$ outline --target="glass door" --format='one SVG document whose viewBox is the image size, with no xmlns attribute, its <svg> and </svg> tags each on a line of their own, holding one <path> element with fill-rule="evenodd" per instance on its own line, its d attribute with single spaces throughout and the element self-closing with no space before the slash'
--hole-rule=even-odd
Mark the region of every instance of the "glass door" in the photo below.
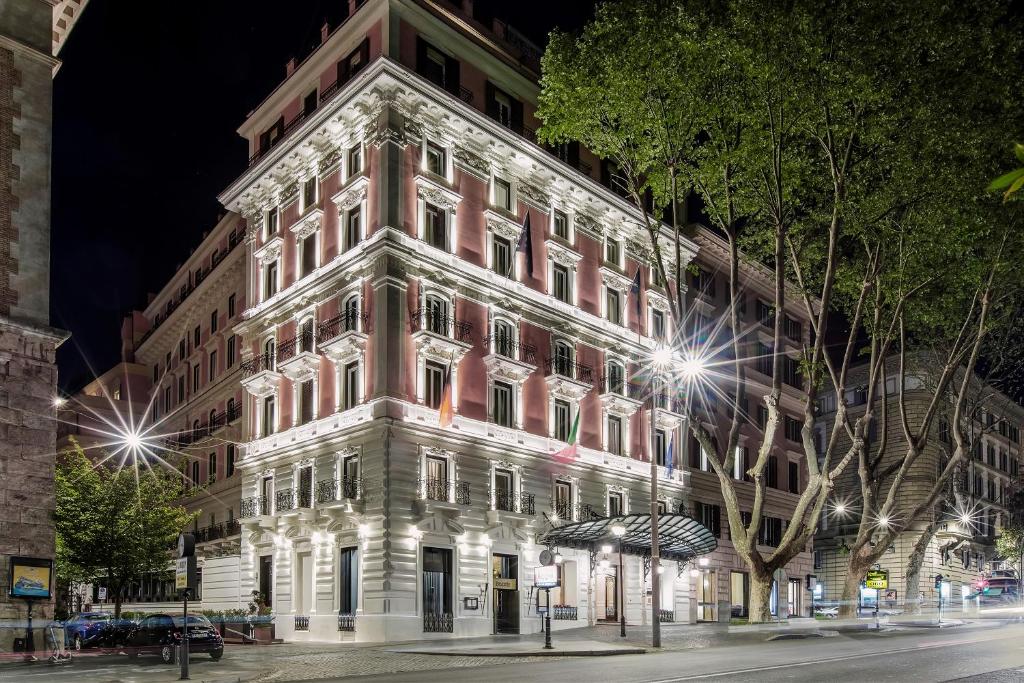
<svg viewBox="0 0 1024 683">
<path fill-rule="evenodd" d="M 519 634 L 519 629 L 518 557 L 514 555 L 506 555 L 494 554 L 492 558 L 492 572 L 494 591 L 494 632 L 498 634 Z"/>
</svg>

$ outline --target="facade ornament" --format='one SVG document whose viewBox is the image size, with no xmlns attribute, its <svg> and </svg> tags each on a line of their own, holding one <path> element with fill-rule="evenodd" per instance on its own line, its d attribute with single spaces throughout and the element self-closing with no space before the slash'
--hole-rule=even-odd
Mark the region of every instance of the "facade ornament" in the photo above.
<svg viewBox="0 0 1024 683">
<path fill-rule="evenodd" d="M 487 230 L 488 229 L 492 231 L 500 237 L 513 240 L 517 240 L 521 232 L 521 227 L 510 220 L 500 215 L 493 211 L 489 210 L 485 212 Z"/>
<path fill-rule="evenodd" d="M 287 205 L 298 198 L 298 182 L 292 181 L 284 187 L 279 194 L 279 202 L 281 206 Z"/>
<path fill-rule="evenodd" d="M 416 177 L 417 191 L 417 195 L 425 201 L 446 210 L 455 210 L 462 198 L 455 193 L 441 188 L 435 185 L 421 176 Z"/>
<path fill-rule="evenodd" d="M 359 205 L 366 197 L 367 191 L 367 183 L 363 175 L 363 182 L 356 181 L 353 186 L 332 197 L 332 200 L 337 206 L 340 211 L 347 211 L 352 209 Z"/>
<path fill-rule="evenodd" d="M 455 145 L 453 149 L 452 154 L 455 165 L 475 176 L 480 179 L 485 180 L 489 179 L 489 168 L 485 159 L 464 146 Z"/>
<path fill-rule="evenodd" d="M 551 201 L 550 196 L 545 193 L 539 188 L 531 184 L 524 182 L 520 182 L 517 189 L 522 200 L 541 210 L 548 211 L 551 205 Z"/>
</svg>

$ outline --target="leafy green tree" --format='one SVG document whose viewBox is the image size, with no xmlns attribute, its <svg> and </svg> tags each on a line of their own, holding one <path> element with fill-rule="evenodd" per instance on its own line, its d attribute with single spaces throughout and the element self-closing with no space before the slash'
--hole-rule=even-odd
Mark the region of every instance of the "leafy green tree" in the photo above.
<svg viewBox="0 0 1024 683">
<path fill-rule="evenodd" d="M 69 581 L 103 580 L 115 602 L 115 617 L 119 617 L 122 603 L 129 583 L 149 573 L 167 572 L 170 559 L 169 550 L 178 534 L 194 520 L 194 515 L 172 502 L 181 495 L 180 478 L 162 470 L 145 468 L 143 464 L 122 468 L 93 463 L 76 443 L 58 456 L 56 472 L 56 494 L 57 576 Z"/>
<path fill-rule="evenodd" d="M 993 180 L 989 187 L 989 191 L 1004 191 L 1004 201 L 1008 200 L 1024 186 L 1024 166 L 1009 172 Z M 1024 145 L 1017 143 L 1014 146 L 1015 155 L 1018 161 L 1024 162 Z"/>
<path fill-rule="evenodd" d="M 731 543 L 751 571 L 751 621 L 768 621 L 772 574 L 806 548 L 837 479 L 848 465 L 856 466 L 864 500 L 860 529 L 848 557 L 852 573 L 873 562 L 874 519 L 894 515 L 899 485 L 922 452 L 941 401 L 963 404 L 962 369 L 970 375 L 995 317 L 1009 308 L 1002 299 L 1013 287 L 1019 239 L 1007 216 L 995 213 L 980 191 L 994 140 L 992 122 L 1006 116 L 1006 74 L 1009 34 L 998 27 L 1007 7 L 950 6 L 938 0 L 911 7 L 894 0 L 850 0 L 826 4 L 798 0 L 782 5 L 764 0 L 712 3 L 628 0 L 599 6 L 594 19 L 578 36 L 555 32 L 544 55 L 539 136 L 549 141 L 577 140 L 614 162 L 648 236 L 653 267 L 670 286 L 675 329 L 689 329 L 681 283 L 679 194 L 691 190 L 702 199 L 710 226 L 728 242 L 729 313 L 726 328 L 738 332 L 723 342 L 741 359 L 750 347 L 738 314 L 742 263 L 771 270 L 776 312 L 802 305 L 815 333 L 802 349 L 803 401 L 802 443 L 809 476 L 779 546 L 767 551 L 757 544 L 766 499 L 767 471 L 782 416 L 782 354 L 774 357 L 771 387 L 763 397 L 768 415 L 749 475 L 754 481 L 749 519 L 745 521 L 732 465 L 742 423 L 749 419 L 739 407 L 746 384 L 744 363 L 736 363 L 723 388 L 732 398 L 724 422 L 694 406 L 688 424 L 718 477 L 729 521 Z M 942 350 L 934 384 L 934 408 L 914 423 L 901 400 L 891 419 L 899 421 L 906 451 L 895 463 L 877 458 L 888 444 L 871 442 L 872 427 L 889 416 L 884 377 L 909 372 L 901 358 L 921 348 Z M 833 428 L 822 449 L 813 438 L 816 399 L 826 381 L 839 397 Z M 868 403 L 863 414 L 850 418 L 845 399 L 852 367 L 866 361 Z M 886 532 L 896 534 L 936 503 L 931 502 L 900 517 Z M 773 327 L 774 349 L 784 348 L 784 315 L 776 314 Z M 652 218 L 668 206 L 670 227 Z M 847 324 L 833 330 L 838 311 Z M 694 342 L 679 339 L 683 351 Z"/>
</svg>

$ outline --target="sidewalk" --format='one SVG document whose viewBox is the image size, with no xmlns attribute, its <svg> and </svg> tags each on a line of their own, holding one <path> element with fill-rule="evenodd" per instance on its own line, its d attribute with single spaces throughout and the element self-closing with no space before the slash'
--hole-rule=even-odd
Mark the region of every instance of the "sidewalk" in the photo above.
<svg viewBox="0 0 1024 683">
<path fill-rule="evenodd" d="M 646 653 L 646 649 L 632 644 L 601 641 L 592 639 L 569 638 L 561 637 L 563 633 L 552 634 L 552 649 L 544 649 L 544 636 L 496 636 L 484 639 L 465 639 L 446 641 L 431 641 L 395 647 L 384 647 L 385 651 L 396 653 L 456 656 L 538 656 L 557 657 L 580 656 L 608 656 Z"/>
</svg>

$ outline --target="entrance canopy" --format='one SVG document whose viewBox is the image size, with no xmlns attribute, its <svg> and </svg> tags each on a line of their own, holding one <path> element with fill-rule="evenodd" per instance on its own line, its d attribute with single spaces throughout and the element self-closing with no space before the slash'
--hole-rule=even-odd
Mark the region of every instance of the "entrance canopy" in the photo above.
<svg viewBox="0 0 1024 683">
<path fill-rule="evenodd" d="M 652 551 L 650 514 L 630 514 L 620 516 L 595 518 L 584 521 L 568 523 L 550 530 L 537 539 L 539 544 L 584 549 L 595 551 L 599 545 L 618 540 L 612 530 L 615 525 L 622 525 L 626 531 L 621 537 L 622 551 L 627 554 L 649 557 Z M 716 550 L 717 541 L 712 533 L 693 518 L 680 514 L 667 513 L 658 515 L 658 526 L 660 557 L 670 561 L 684 561 Z"/>
</svg>

